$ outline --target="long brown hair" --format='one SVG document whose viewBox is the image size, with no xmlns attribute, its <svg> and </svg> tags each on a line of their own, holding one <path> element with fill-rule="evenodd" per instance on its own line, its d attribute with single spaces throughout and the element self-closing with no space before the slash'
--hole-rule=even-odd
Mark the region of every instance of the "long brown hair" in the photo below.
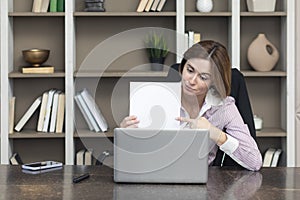
<svg viewBox="0 0 300 200">
<path fill-rule="evenodd" d="M 229 56 L 227 50 L 225 46 L 215 41 L 209 40 L 205 40 L 195 44 L 186 51 L 180 65 L 180 72 L 182 73 L 183 68 L 188 60 L 194 58 L 199 58 L 203 59 L 210 60 L 212 65 L 213 73 L 212 72 L 213 79 L 213 83 L 212 87 L 217 91 L 222 98 L 224 98 L 230 94 L 231 86 L 231 64 Z M 224 90 L 226 91 L 221 91 Z"/>
</svg>

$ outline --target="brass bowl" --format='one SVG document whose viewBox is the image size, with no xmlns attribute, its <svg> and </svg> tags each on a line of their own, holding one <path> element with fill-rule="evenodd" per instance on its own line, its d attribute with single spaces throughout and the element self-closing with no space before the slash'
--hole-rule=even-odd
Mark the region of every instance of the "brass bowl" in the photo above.
<svg viewBox="0 0 300 200">
<path fill-rule="evenodd" d="M 22 51 L 24 60 L 30 64 L 35 67 L 38 67 L 45 62 L 46 62 L 49 56 L 50 52 L 50 50 L 40 49 L 34 48 L 32 49 L 24 50 Z"/>
</svg>

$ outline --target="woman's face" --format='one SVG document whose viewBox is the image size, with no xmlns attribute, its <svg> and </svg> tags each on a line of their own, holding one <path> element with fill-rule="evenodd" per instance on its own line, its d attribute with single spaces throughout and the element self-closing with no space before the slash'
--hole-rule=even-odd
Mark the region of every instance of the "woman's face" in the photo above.
<svg viewBox="0 0 300 200">
<path fill-rule="evenodd" d="M 184 94 L 189 95 L 195 95 L 197 96 L 202 95 L 206 95 L 206 94 L 211 83 L 211 63 L 207 60 L 199 58 L 192 58 L 194 59 L 189 59 L 184 66 L 182 73 L 182 86 Z"/>
</svg>

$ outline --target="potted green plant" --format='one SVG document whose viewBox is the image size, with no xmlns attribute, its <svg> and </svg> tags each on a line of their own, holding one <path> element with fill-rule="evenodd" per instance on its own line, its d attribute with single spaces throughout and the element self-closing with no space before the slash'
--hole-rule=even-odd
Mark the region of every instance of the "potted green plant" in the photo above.
<svg viewBox="0 0 300 200">
<path fill-rule="evenodd" d="M 164 37 L 162 34 L 152 33 L 147 36 L 145 43 L 151 65 L 151 69 L 154 71 L 162 71 L 163 69 L 163 65 L 166 57 L 169 51 L 166 39 Z"/>
</svg>

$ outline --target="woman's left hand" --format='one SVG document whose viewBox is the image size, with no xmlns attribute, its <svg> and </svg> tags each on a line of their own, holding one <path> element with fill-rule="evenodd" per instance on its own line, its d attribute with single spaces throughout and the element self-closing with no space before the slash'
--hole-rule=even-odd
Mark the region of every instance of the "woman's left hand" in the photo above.
<svg viewBox="0 0 300 200">
<path fill-rule="evenodd" d="M 176 120 L 183 122 L 187 122 L 189 125 L 191 129 L 208 129 L 209 131 L 211 141 L 212 140 L 218 145 L 220 146 L 221 145 L 227 140 L 227 137 L 225 133 L 221 130 L 211 124 L 206 118 L 202 117 L 201 117 L 197 119 L 193 119 L 181 117 L 177 117 Z"/>
<path fill-rule="evenodd" d="M 175 119 L 181 122 L 184 122 L 188 123 L 190 128 L 195 129 L 210 129 L 211 125 L 211 124 L 205 117 L 201 117 L 196 119 L 193 119 L 181 117 L 178 117 Z"/>
</svg>

